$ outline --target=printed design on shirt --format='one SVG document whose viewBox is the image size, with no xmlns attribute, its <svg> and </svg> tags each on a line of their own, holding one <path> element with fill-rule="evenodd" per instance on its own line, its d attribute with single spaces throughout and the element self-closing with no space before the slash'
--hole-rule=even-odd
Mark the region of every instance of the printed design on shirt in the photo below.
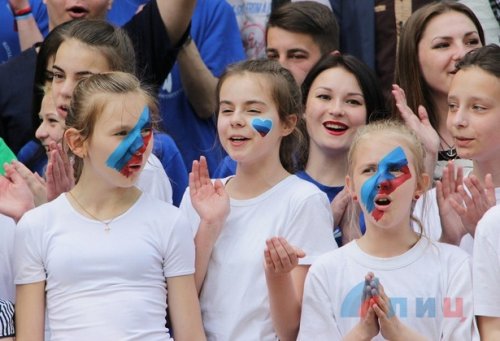
<svg viewBox="0 0 500 341">
<path fill-rule="evenodd" d="M 381 206 L 391 204 L 387 197 L 390 194 L 406 181 L 412 177 L 408 165 L 408 161 L 403 149 L 401 147 L 397 147 L 389 153 L 379 162 L 377 172 L 362 185 L 361 192 L 361 199 L 366 208 L 372 215 L 376 221 L 380 220 L 383 216 L 384 212 L 376 207 L 376 203 Z M 402 173 L 401 175 L 395 176 L 391 173 L 398 172 Z"/>
<path fill-rule="evenodd" d="M 118 171 L 122 174 L 128 177 L 137 169 L 137 165 L 142 165 L 142 161 L 143 155 L 152 137 L 152 129 L 147 134 L 143 135 L 142 132 L 143 129 L 151 127 L 150 112 L 149 108 L 146 106 L 142 112 L 136 125 L 132 128 L 124 139 L 109 157 L 106 162 L 107 166 L 112 168 Z"/>
<path fill-rule="evenodd" d="M 253 118 L 251 122 L 253 128 L 259 133 L 261 137 L 264 137 L 271 131 L 273 123 L 271 119 L 267 119 Z"/>
</svg>

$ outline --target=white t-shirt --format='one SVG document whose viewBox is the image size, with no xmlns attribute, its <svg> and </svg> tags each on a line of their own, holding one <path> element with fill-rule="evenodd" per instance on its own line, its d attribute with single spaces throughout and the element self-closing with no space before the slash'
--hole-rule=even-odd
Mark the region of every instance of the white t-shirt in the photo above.
<svg viewBox="0 0 500 341">
<path fill-rule="evenodd" d="M 437 241 L 441 238 L 442 228 L 436 194 L 436 189 L 433 188 L 428 191 L 417 201 L 413 213 L 413 215 L 421 221 L 423 225 L 425 235 L 431 239 Z M 459 247 L 466 251 L 472 256 L 474 244 L 474 238 L 469 234 L 467 234 L 462 237 Z M 500 204 L 500 188 L 495 188 L 495 193 L 497 201 L 497 205 Z M 464 177 L 468 176 L 472 171 L 472 169 L 464 169 Z M 415 230 L 418 231 L 418 227 L 415 223 L 414 226 Z"/>
<path fill-rule="evenodd" d="M 500 293 L 499 289 L 500 277 L 500 232 L 499 228 L 500 222 L 500 206 L 497 205 L 488 210 L 478 224 L 476 231 L 474 243 L 473 273 L 474 285 L 474 309 L 475 315 L 495 317 L 500 317 Z"/>
<path fill-rule="evenodd" d="M 67 196 L 63 194 L 53 201 L 27 212 L 20 221 L 16 230 L 15 269 L 15 284 L 26 284 L 46 281 L 47 318 L 52 340 L 166 340 L 170 337 L 165 326 L 166 303 L 167 299 L 166 277 L 194 274 L 194 244 L 187 221 L 180 210 L 144 193 L 131 208 L 111 222 L 109 231 L 105 231 L 104 224 L 81 215 L 68 203 Z"/>
<path fill-rule="evenodd" d="M 15 229 L 16 225 L 14 221 L 10 218 L 1 214 L 0 215 L 0 299 L 8 300 L 14 303 L 15 299 L 15 288 L 13 274 L 13 261 L 14 243 Z"/>
<path fill-rule="evenodd" d="M 230 199 L 230 213 L 212 252 L 200 297 L 200 301 L 204 326 L 208 340 L 218 340 L 259 341 L 277 340 L 272 324 L 264 268 L 264 252 L 266 239 L 275 236 L 282 236 L 292 245 L 302 248 L 307 256 L 300 260 L 300 264 L 308 265 L 321 254 L 337 248 L 332 232 L 333 224 L 329 202 L 325 194 L 312 184 L 291 175 L 264 193 L 254 198 L 246 200 Z M 191 203 L 187 190 L 180 207 L 186 212 L 195 234 L 200 221 Z"/>
<path fill-rule="evenodd" d="M 339 340 L 355 327 L 360 319 L 359 315 L 361 298 L 365 275 L 371 271 L 378 277 L 386 293 L 390 297 L 394 311 L 401 322 L 431 340 L 467 341 L 472 339 L 473 323 L 472 280 L 471 267 L 468 255 L 455 246 L 430 241 L 426 238 L 422 238 L 413 248 L 400 256 L 389 258 L 374 257 L 362 251 L 354 240 L 341 248 L 320 257 L 309 270 L 305 285 L 299 336 L 298 340 Z M 372 340 L 384 340 L 380 334 Z"/>
<path fill-rule="evenodd" d="M 172 198 L 173 190 L 169 179 L 159 159 L 155 155 L 151 153 L 137 181 L 136 186 L 146 193 L 165 202 L 172 204 Z"/>
</svg>

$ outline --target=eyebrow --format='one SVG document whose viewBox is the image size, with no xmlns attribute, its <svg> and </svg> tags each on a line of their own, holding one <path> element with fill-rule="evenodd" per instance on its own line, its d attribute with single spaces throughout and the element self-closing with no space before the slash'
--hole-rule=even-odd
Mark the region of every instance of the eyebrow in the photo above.
<svg viewBox="0 0 500 341">
<path fill-rule="evenodd" d="M 76 75 L 81 76 L 85 76 L 94 75 L 94 73 L 90 71 L 86 71 L 80 71 L 76 72 Z M 54 64 L 52 68 L 64 73 L 66 73 L 63 69 L 55 64 Z"/>
<path fill-rule="evenodd" d="M 476 31 L 471 31 L 466 33 L 465 32 L 464 37 L 467 37 L 473 35 L 478 35 L 480 34 Z M 434 38 L 431 40 L 433 41 L 437 39 L 452 39 L 452 37 L 448 36 L 438 36 Z"/>
<path fill-rule="evenodd" d="M 355 95 L 356 96 L 360 96 L 364 98 L 364 95 L 361 93 L 354 92 L 350 92 L 346 94 L 348 95 L 346 96 L 351 96 Z M 314 90 L 320 89 L 329 90 L 327 91 L 332 91 L 334 90 L 328 87 L 323 86 L 319 86 Z"/>
</svg>

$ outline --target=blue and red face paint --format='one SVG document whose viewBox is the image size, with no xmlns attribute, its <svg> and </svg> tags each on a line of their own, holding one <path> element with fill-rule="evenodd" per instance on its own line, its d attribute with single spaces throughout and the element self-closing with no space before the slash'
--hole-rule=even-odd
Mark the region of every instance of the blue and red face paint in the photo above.
<svg viewBox="0 0 500 341">
<path fill-rule="evenodd" d="M 374 201 L 377 195 L 388 195 L 397 189 L 398 187 L 412 177 L 408 165 L 408 161 L 403 149 L 400 147 L 396 147 L 379 162 L 377 172 L 362 185 L 361 192 L 361 200 L 368 211 L 374 218 L 377 222 L 383 215 L 383 211 L 376 209 Z M 397 176 L 392 175 L 393 172 L 400 172 L 401 174 Z"/>
<path fill-rule="evenodd" d="M 143 129 L 151 128 L 150 111 L 147 105 L 142 112 L 137 123 L 130 131 L 122 142 L 118 146 L 106 161 L 106 165 L 116 170 L 128 178 L 134 171 L 129 167 L 133 165 L 141 164 L 144 152 L 145 152 L 152 136 L 152 131 L 151 129 L 145 134 L 142 133 Z"/>
</svg>

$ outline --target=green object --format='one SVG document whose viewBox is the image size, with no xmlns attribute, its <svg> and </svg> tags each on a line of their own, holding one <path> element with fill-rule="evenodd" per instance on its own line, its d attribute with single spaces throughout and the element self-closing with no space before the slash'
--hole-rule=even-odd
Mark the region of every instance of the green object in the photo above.
<svg viewBox="0 0 500 341">
<path fill-rule="evenodd" d="M 7 145 L 1 137 L 0 140 L 0 175 L 4 176 L 5 174 L 4 166 L 2 166 L 6 163 L 10 163 L 14 160 L 16 160 L 16 156 L 15 155 L 12 151 Z"/>
</svg>

